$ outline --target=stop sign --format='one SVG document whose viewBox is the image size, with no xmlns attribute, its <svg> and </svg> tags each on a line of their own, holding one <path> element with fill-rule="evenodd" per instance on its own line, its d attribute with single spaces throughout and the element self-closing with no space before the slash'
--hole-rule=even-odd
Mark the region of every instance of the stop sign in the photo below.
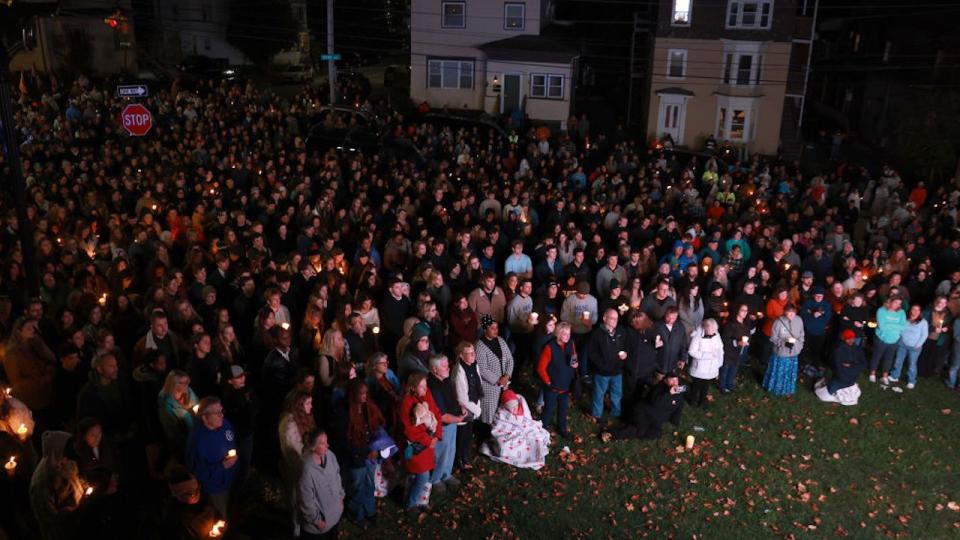
<svg viewBox="0 0 960 540">
<path fill-rule="evenodd" d="M 137 136 L 143 136 L 152 128 L 152 116 L 149 110 L 141 104 L 134 103 L 126 106 L 121 113 L 121 123 L 124 128 L 130 135 Z"/>
</svg>

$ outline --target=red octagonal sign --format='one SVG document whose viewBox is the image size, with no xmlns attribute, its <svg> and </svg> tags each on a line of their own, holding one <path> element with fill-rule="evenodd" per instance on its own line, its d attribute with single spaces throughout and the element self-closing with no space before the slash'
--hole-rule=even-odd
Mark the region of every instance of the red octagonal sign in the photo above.
<svg viewBox="0 0 960 540">
<path fill-rule="evenodd" d="M 126 106 L 121 114 L 121 123 L 124 128 L 130 135 L 137 136 L 143 136 L 152 128 L 152 116 L 149 110 L 141 104 L 134 103 Z"/>
</svg>

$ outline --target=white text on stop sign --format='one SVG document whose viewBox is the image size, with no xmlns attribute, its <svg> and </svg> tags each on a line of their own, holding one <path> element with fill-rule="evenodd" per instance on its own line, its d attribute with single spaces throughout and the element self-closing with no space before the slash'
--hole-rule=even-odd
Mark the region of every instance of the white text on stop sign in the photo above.
<svg viewBox="0 0 960 540">
<path fill-rule="evenodd" d="M 139 126 L 144 126 L 150 123 L 150 114 L 128 114 L 130 113 L 123 115 L 123 122 L 124 126 L 128 127 Z"/>
</svg>

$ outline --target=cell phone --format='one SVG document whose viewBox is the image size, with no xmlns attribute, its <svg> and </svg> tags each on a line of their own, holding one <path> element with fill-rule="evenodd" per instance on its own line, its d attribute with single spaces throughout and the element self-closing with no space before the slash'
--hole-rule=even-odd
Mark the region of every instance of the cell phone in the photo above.
<svg viewBox="0 0 960 540">
<path fill-rule="evenodd" d="M 687 386 L 685 385 L 681 385 L 676 387 L 677 389 L 677 393 L 683 393 L 687 391 Z"/>
</svg>

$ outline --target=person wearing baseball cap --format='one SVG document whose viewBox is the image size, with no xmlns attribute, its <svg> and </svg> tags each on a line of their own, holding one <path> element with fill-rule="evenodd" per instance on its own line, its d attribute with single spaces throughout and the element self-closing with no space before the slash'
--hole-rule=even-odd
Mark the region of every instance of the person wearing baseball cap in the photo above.
<svg viewBox="0 0 960 540">
<path fill-rule="evenodd" d="M 829 382 L 822 380 L 815 386 L 815 392 L 819 399 L 826 402 L 837 402 L 847 405 L 856 405 L 860 394 L 860 390 L 857 381 L 858 377 L 867 367 L 867 360 L 862 348 L 855 344 L 857 336 L 853 330 L 848 328 L 840 332 L 840 339 L 833 351 L 833 374 Z"/>
<path fill-rule="evenodd" d="M 231 419 L 234 425 L 239 460 L 238 465 L 238 482 L 243 483 L 249 475 L 254 444 L 254 434 L 260 409 L 260 399 L 252 388 L 246 384 L 246 372 L 243 366 L 234 364 L 229 366 L 225 371 L 224 377 L 225 381 L 223 388 L 223 407 L 225 416 Z"/>
</svg>

